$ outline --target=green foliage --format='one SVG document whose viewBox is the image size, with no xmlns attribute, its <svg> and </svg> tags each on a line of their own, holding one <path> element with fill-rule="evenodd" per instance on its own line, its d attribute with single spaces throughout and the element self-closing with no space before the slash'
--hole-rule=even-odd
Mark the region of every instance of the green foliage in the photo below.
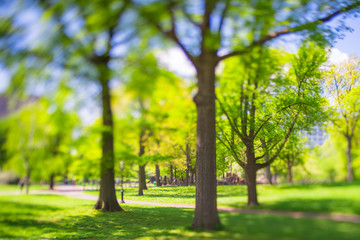
<svg viewBox="0 0 360 240">
<path fill-rule="evenodd" d="M 248 159 L 247 149 L 252 149 L 252 145 L 259 163 L 264 162 L 263 158 L 265 153 L 269 154 L 270 163 L 278 156 L 289 137 L 302 129 L 306 129 L 325 120 L 325 116 L 323 108 L 324 100 L 321 95 L 320 81 L 321 75 L 319 68 L 326 58 L 325 52 L 313 44 L 308 44 L 299 49 L 298 54 L 293 56 L 274 50 L 260 48 L 251 53 L 251 55 L 229 60 L 226 63 L 224 72 L 219 81 L 218 94 L 218 140 L 227 148 L 229 152 L 242 167 Z"/>
<path fill-rule="evenodd" d="M 325 85 L 325 89 L 330 98 L 330 105 L 329 107 L 332 114 L 331 121 L 345 137 L 352 137 L 359 127 L 360 111 L 360 104 L 359 100 L 360 88 L 360 60 L 352 56 L 350 59 L 338 65 L 334 65 L 328 70 L 324 80 Z"/>
</svg>

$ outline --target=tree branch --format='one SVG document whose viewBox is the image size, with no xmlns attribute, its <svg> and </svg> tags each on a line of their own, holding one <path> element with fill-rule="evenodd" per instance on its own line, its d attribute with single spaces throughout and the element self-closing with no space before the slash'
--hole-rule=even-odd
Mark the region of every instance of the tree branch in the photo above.
<svg viewBox="0 0 360 240">
<path fill-rule="evenodd" d="M 287 141 L 294 128 L 296 122 L 300 112 L 297 112 L 290 127 L 287 132 L 280 146 L 275 153 L 269 160 L 269 161 L 264 163 L 258 164 L 256 164 L 256 168 L 259 169 L 269 166 L 276 158 L 279 154 L 283 148 Z M 271 148 L 273 148 L 279 143 L 277 143 Z"/>
<path fill-rule="evenodd" d="M 220 35 L 221 33 L 221 32 L 224 22 L 227 12 L 229 8 L 230 2 L 230 0 L 227 0 L 225 4 L 225 6 L 222 12 L 222 13 L 219 25 L 218 32 Z"/>
<path fill-rule="evenodd" d="M 356 3 L 350 5 L 346 7 L 342 7 L 342 8 L 332 13 L 325 17 L 314 20 L 291 28 L 285 28 L 277 32 L 273 32 L 262 38 L 252 42 L 250 45 L 240 50 L 237 50 L 224 55 L 218 57 L 218 61 L 220 61 L 230 57 L 243 54 L 249 51 L 252 47 L 261 45 L 269 41 L 279 37 L 282 36 L 293 33 L 299 32 L 304 30 L 310 25 L 314 24 L 319 25 L 328 22 L 342 13 L 349 11 L 360 6 L 360 2 L 356 2 Z"/>
<path fill-rule="evenodd" d="M 274 114 L 273 114 L 269 116 L 260 126 L 254 135 L 254 139 L 266 123 L 272 119 L 274 115 Z M 279 113 L 282 111 L 283 111 L 293 106 L 293 105 L 300 104 L 299 102 L 295 102 L 297 103 L 293 103 L 284 107 L 277 111 L 276 112 L 275 114 Z"/>
<path fill-rule="evenodd" d="M 218 126 L 220 129 L 222 133 L 222 135 L 225 139 L 227 143 L 227 145 L 223 140 L 223 139 L 218 136 L 217 137 L 217 138 L 229 151 L 233 153 L 234 154 L 232 154 L 237 161 L 242 167 L 245 166 L 245 162 L 243 161 L 239 158 L 237 153 L 235 149 L 234 150 L 234 145 L 227 139 L 226 135 L 223 130 L 220 126 Z"/>
<path fill-rule="evenodd" d="M 222 111 L 225 115 L 228 120 L 231 127 L 236 134 L 240 137 L 242 141 L 245 141 L 244 137 L 237 127 L 235 122 L 233 122 L 226 110 L 221 102 L 218 98 L 216 98 L 219 103 L 220 107 Z"/>
</svg>

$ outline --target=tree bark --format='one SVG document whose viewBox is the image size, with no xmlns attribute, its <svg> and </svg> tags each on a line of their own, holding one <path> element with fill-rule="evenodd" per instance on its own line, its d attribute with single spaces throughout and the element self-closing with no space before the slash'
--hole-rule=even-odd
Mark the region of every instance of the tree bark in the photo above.
<svg viewBox="0 0 360 240">
<path fill-rule="evenodd" d="M 191 160 L 190 151 L 189 144 L 186 144 L 186 171 L 185 182 L 185 186 L 188 186 L 189 184 L 189 175 L 191 164 Z"/>
<path fill-rule="evenodd" d="M 265 177 L 267 181 L 268 184 L 272 184 L 272 176 L 271 171 L 271 167 L 270 165 L 266 167 L 265 168 Z"/>
<path fill-rule="evenodd" d="M 169 172 L 170 178 L 169 176 L 170 181 L 169 179 L 171 185 L 174 179 L 173 176 L 173 166 L 174 165 L 170 164 L 170 169 L 169 167 L 170 174 Z"/>
<path fill-rule="evenodd" d="M 277 178 L 278 174 L 277 169 L 278 168 L 274 167 L 273 182 L 272 180 L 273 184 L 277 184 Z"/>
<path fill-rule="evenodd" d="M 156 180 L 156 186 L 161 186 L 160 177 L 160 169 L 158 164 L 155 165 Z"/>
<path fill-rule="evenodd" d="M 139 182 L 138 195 L 141 196 L 143 195 L 143 190 L 147 190 L 146 182 L 145 165 L 146 164 L 142 165 L 139 164 L 139 173 L 138 171 Z"/>
<path fill-rule="evenodd" d="M 195 171 L 191 166 L 190 171 L 190 185 L 194 185 L 194 179 Z"/>
<path fill-rule="evenodd" d="M 26 173 L 24 185 L 25 185 L 25 190 L 26 194 L 30 194 L 29 193 L 30 177 L 31 171 L 29 160 L 29 158 L 27 157 L 25 157 L 25 169 Z"/>
<path fill-rule="evenodd" d="M 292 184 L 292 165 L 289 159 L 287 160 L 288 170 L 288 183 Z"/>
<path fill-rule="evenodd" d="M 348 182 L 352 182 L 354 179 L 354 174 L 352 164 L 352 156 L 351 152 L 352 148 L 352 138 L 350 136 L 346 136 L 348 145 L 347 148 L 347 180 Z"/>
<path fill-rule="evenodd" d="M 266 167 L 265 166 L 264 174 L 268 184 L 272 184 L 272 178 L 271 169 L 271 165 L 270 165 Z M 267 154 L 265 154 L 264 159 L 265 157 L 265 162 L 268 162 L 269 160 L 269 155 Z"/>
<path fill-rule="evenodd" d="M 102 141 L 102 149 L 101 170 L 100 193 L 98 200 L 94 207 L 96 209 L 101 209 L 104 211 L 108 212 L 123 211 L 119 204 L 116 197 L 115 185 L 114 178 L 114 147 L 113 124 L 113 119 L 111 107 L 111 99 L 109 85 L 110 74 L 105 63 L 105 65 L 100 67 L 100 80 L 102 87 L 102 108 L 103 112 L 102 116 L 103 120 Z"/>
<path fill-rule="evenodd" d="M 148 190 L 146 182 L 146 171 L 145 169 L 146 165 L 145 163 L 142 167 L 141 176 L 142 174 L 142 179 L 141 186 L 143 190 Z"/>
<path fill-rule="evenodd" d="M 192 226 L 194 228 L 210 230 L 214 230 L 216 226 L 220 224 L 220 220 L 218 216 L 217 206 L 216 181 L 216 140 L 215 117 L 215 68 L 217 63 L 215 52 L 211 52 L 203 51 L 199 58 L 198 66 L 196 66 L 198 83 L 198 91 L 194 99 L 197 109 L 197 139 L 196 180 L 196 199 L 195 214 Z"/>
<path fill-rule="evenodd" d="M 50 177 L 49 185 L 49 189 L 52 190 L 54 189 L 55 181 L 54 182 L 55 174 L 56 173 L 52 173 Z"/>
<path fill-rule="evenodd" d="M 252 166 L 251 167 L 247 166 L 245 169 L 246 180 L 248 193 L 248 200 L 247 205 L 250 206 L 255 206 L 259 205 L 257 197 L 257 191 L 256 186 L 257 188 L 256 181 L 256 168 Z"/>
<path fill-rule="evenodd" d="M 256 179 L 256 175 L 257 169 L 253 143 L 248 143 L 248 147 L 247 145 L 246 150 L 247 163 L 244 169 L 245 170 L 247 187 L 248 193 L 248 201 L 247 205 L 250 206 L 254 206 L 259 205 L 257 197 L 257 191 L 256 186 L 257 188 Z"/>
<path fill-rule="evenodd" d="M 144 164 L 139 164 L 138 178 L 139 182 L 138 191 L 138 195 L 141 196 L 143 195 L 143 190 L 147 190 L 146 181 L 146 176 L 145 169 L 146 163 Z M 144 155 L 145 153 L 144 139 L 145 133 L 145 129 L 146 128 L 142 127 L 139 138 L 139 151 L 138 156 L 140 157 Z"/>
</svg>

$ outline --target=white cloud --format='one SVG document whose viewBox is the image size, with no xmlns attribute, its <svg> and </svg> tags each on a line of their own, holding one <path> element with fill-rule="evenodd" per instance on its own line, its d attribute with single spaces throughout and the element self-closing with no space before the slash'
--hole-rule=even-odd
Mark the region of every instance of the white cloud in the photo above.
<svg viewBox="0 0 360 240">
<path fill-rule="evenodd" d="M 193 77 L 196 73 L 194 66 L 192 64 L 189 60 L 179 48 L 169 48 L 171 49 L 157 51 L 156 56 L 159 60 L 161 64 L 165 66 L 168 70 L 173 72 L 183 77 L 187 77 L 189 78 Z"/>
<path fill-rule="evenodd" d="M 349 58 L 348 54 L 345 53 L 340 51 L 339 49 L 335 48 L 331 48 L 330 53 L 328 60 L 329 63 L 332 64 L 338 64 L 348 59 Z"/>
</svg>

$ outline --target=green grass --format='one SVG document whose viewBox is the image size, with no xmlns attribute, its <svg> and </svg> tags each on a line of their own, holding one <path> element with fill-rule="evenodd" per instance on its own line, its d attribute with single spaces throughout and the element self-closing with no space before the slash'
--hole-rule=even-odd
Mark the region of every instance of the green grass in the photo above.
<svg viewBox="0 0 360 240">
<path fill-rule="evenodd" d="M 360 214 L 360 183 L 342 183 L 340 184 L 319 184 L 297 185 L 258 185 L 258 199 L 261 205 L 254 208 L 290 211 L 319 212 L 330 213 Z M 149 190 L 144 191 L 144 196 L 137 196 L 137 187 L 132 187 L 125 188 L 125 200 L 131 200 L 155 202 L 191 204 L 195 204 L 195 187 L 179 187 L 166 186 L 157 188 L 149 187 Z M 218 197 L 217 201 L 219 206 L 227 206 L 241 208 L 249 208 L 245 205 L 247 201 L 247 193 L 246 186 L 218 186 Z M 87 191 L 87 193 L 98 195 L 98 191 Z M 121 195 L 118 189 L 117 194 L 119 199 Z"/>
<path fill-rule="evenodd" d="M 241 214 L 237 213 L 220 213 L 220 217 L 225 229 L 215 232 L 204 232 L 192 231 L 187 228 L 191 223 L 193 216 L 193 209 L 183 209 L 123 204 L 125 212 L 105 213 L 91 209 L 93 201 L 76 199 L 67 197 L 46 195 L 0 196 L 0 238 L 26 238 L 37 239 L 41 238 L 82 239 L 144 239 L 202 239 L 206 238 L 219 239 L 255 239 L 259 240 L 272 239 L 314 239 L 351 240 L 360 238 L 360 229 L 359 224 L 349 223 L 342 223 L 325 220 L 305 219 L 295 219 L 278 216 Z"/>
<path fill-rule="evenodd" d="M 0 193 L 3 192 L 8 192 L 19 191 L 20 193 L 20 186 L 16 185 L 17 184 L 9 185 L 0 184 Z M 36 184 L 38 185 L 30 185 L 29 190 L 35 190 L 48 189 L 49 187 L 49 185 L 40 185 Z M 23 192 L 25 191 L 25 187 L 23 187 Z"/>
</svg>

